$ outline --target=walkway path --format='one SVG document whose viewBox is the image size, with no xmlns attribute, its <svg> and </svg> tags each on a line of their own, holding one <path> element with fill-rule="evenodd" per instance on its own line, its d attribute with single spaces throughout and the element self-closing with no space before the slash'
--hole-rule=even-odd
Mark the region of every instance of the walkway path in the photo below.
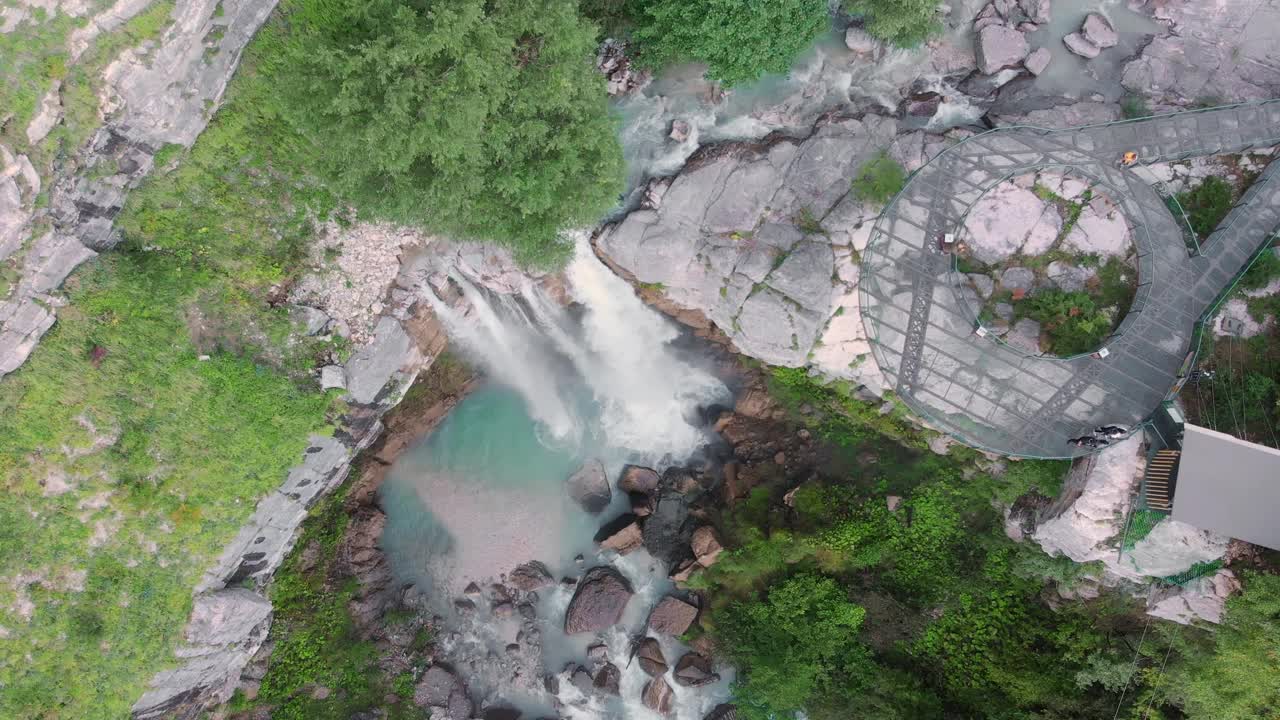
<svg viewBox="0 0 1280 720">
<path fill-rule="evenodd" d="M 915 412 L 968 444 L 1010 456 L 1067 457 L 1083 453 L 1066 442 L 1104 423 L 1139 427 L 1169 395 L 1190 352 L 1196 324 L 1280 226 L 1280 162 L 1272 162 L 1215 232 L 1202 243 L 1203 253 L 1193 257 L 1184 242 L 1182 230 L 1152 186 L 1116 162 L 1125 150 L 1136 150 L 1143 163 L 1169 162 L 1196 156 L 1234 153 L 1280 144 L 1280 99 L 1074 129 L 1001 128 L 969 139 L 945 151 L 911 177 L 906 187 L 879 218 L 864 257 L 860 287 L 863 315 L 875 357 L 890 386 Z M 938 237 L 954 230 L 981 195 L 1007 178 L 1054 166 L 1093 178 L 1118 204 L 1131 225 L 1138 258 L 1139 286 L 1132 308 L 1106 346 L 1108 358 L 1030 356 L 992 338 L 975 335 L 973 315 L 958 292 L 964 277 L 952 269 L 951 257 L 941 252 Z"/>
</svg>

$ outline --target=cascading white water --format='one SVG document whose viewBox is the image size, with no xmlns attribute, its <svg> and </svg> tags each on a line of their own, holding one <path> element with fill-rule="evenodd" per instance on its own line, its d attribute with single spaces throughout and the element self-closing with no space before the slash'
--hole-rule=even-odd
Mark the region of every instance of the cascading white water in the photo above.
<svg viewBox="0 0 1280 720">
<path fill-rule="evenodd" d="M 517 390 L 525 398 L 529 411 L 557 441 L 575 443 L 588 424 L 599 430 L 606 445 L 658 461 L 668 457 L 682 461 L 706 441 L 706 435 L 696 417 L 697 408 L 725 400 L 729 392 L 718 378 L 674 353 L 670 344 L 680 335 L 671 322 L 643 303 L 626 282 L 616 276 L 594 256 L 585 232 L 576 232 L 576 252 L 565 274 L 572 297 L 584 306 L 582 320 L 576 321 L 531 282 L 523 286 L 520 305 L 514 297 L 483 293 L 462 275 L 454 275 L 472 309 L 466 316 L 430 295 L 433 306 L 453 337 L 500 382 Z M 584 418 L 569 389 L 580 383 L 590 389 L 595 402 L 594 417 Z M 566 359 L 577 377 L 565 377 Z"/>
<path fill-rule="evenodd" d="M 442 301 L 432 292 L 425 293 L 436 314 L 454 339 L 470 352 L 483 360 L 485 367 L 496 380 L 517 390 L 525 399 L 530 413 L 558 441 L 570 440 L 579 432 L 579 425 L 556 385 L 554 366 L 541 348 L 542 340 L 529 326 L 511 322 L 510 316 L 499 317 L 488 297 L 463 276 L 453 275 L 470 305 L 470 313 L 465 315 Z"/>
</svg>

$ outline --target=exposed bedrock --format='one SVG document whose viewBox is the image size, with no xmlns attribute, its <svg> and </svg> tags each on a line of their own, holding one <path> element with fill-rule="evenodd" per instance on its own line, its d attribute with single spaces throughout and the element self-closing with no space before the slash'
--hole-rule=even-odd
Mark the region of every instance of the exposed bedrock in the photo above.
<svg viewBox="0 0 1280 720">
<path fill-rule="evenodd" d="M 870 353 L 857 311 L 858 253 L 865 247 L 879 208 L 862 202 L 850 192 L 850 182 L 864 165 L 886 147 L 910 169 L 940 147 L 918 132 L 898 136 L 896 120 L 869 114 L 859 117 L 825 119 L 806 140 L 773 136 L 759 143 L 732 143 L 706 149 L 694 157 L 680 176 L 652 181 L 645 205 L 601 231 L 596 240 L 597 249 L 616 270 L 646 287 L 659 288 L 668 312 L 690 325 L 713 323 L 740 352 L 773 365 L 797 367 L 811 364 L 829 376 L 876 384 L 878 373 L 861 359 Z"/>
<path fill-rule="evenodd" d="M 1156 20 L 1169 27 L 1168 35 L 1154 39 L 1123 70 L 1122 85 L 1131 92 L 1149 95 L 1165 105 L 1191 105 L 1208 97 L 1224 102 L 1280 97 L 1280 35 L 1274 31 L 1280 21 L 1280 0 L 1218 0 L 1214 2 L 1200 2 L 1196 0 L 1148 0 L 1144 3 Z"/>
<path fill-rule="evenodd" d="M 41 177 L 26 158 L 0 147 L 0 261 L 17 256 L 18 279 L 7 298 L 0 295 L 0 378 L 20 367 L 55 320 L 55 308 L 65 303 L 58 291 L 63 281 L 80 264 L 120 240 L 112 225 L 128 191 L 140 183 L 153 166 L 156 153 L 169 144 L 190 146 L 216 111 L 245 46 L 276 5 L 275 0 L 178 0 L 171 16 L 174 24 L 158 39 L 124 51 L 103 70 L 99 112 L 102 124 L 74 158 Z M 39 143 L 61 120 L 56 90 L 50 92 L 26 134 L 30 143 Z M 11 166 L 21 171 L 24 187 L 9 192 Z M 36 209 L 41 185 L 48 194 L 48 209 Z M 127 11 L 136 12 L 147 4 L 139 1 Z M 73 37 L 73 44 L 86 42 L 83 35 Z M 36 237 L 37 225 L 49 227 Z"/>
</svg>

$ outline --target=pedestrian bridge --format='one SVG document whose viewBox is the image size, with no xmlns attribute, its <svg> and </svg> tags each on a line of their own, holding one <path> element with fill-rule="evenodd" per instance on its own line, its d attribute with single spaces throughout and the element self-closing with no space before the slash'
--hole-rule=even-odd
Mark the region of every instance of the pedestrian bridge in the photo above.
<svg viewBox="0 0 1280 720">
<path fill-rule="evenodd" d="M 1191 242 L 1154 187 L 1118 161 L 1126 151 L 1137 151 L 1138 165 L 1241 152 L 1280 144 L 1280 99 L 1070 129 L 1002 128 L 972 137 L 947 149 L 915 173 L 878 219 L 862 258 L 861 307 L 873 354 L 888 384 L 907 405 L 933 425 L 974 447 L 1013 457 L 1065 458 L 1090 452 L 1067 442 L 1107 423 L 1139 428 L 1178 387 L 1198 347 L 1199 327 L 1280 227 L 1280 161 L 1271 163 L 1216 230 L 1199 246 Z M 985 192 L 1009 178 L 1045 168 L 1056 168 L 1090 177 L 1105 187 L 1128 221 L 1138 256 L 1138 289 L 1131 309 L 1103 346 L 1107 353 L 1065 358 L 1027 354 L 992 337 L 976 334 L 975 317 L 960 293 L 964 278 L 941 248 L 938 238 L 959 228 L 970 209 Z"/>
</svg>

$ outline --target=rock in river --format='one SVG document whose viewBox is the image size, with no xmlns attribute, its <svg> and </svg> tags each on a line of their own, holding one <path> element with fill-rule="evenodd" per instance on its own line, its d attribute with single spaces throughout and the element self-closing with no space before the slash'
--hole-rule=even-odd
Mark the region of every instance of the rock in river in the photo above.
<svg viewBox="0 0 1280 720">
<path fill-rule="evenodd" d="M 609 504 L 612 494 L 603 463 L 596 459 L 588 461 L 567 480 L 569 495 L 589 513 L 599 513 Z"/>
<path fill-rule="evenodd" d="M 623 555 L 630 553 L 642 545 L 642 532 L 637 520 L 637 516 L 632 514 L 624 514 L 601 528 L 594 538 L 604 549 L 612 550 Z"/>
<path fill-rule="evenodd" d="M 616 696 L 620 694 L 621 671 L 611 663 L 605 663 L 596 674 L 593 683 L 594 688 L 598 691 Z"/>
<path fill-rule="evenodd" d="M 554 581 L 546 565 L 538 561 L 530 561 L 515 568 L 510 574 L 508 580 L 511 585 L 522 591 L 529 592 L 551 585 Z"/>
<path fill-rule="evenodd" d="M 700 687 L 720 680 L 719 675 L 713 672 L 710 659 L 704 655 L 691 652 L 681 657 L 676 666 L 674 672 L 675 681 L 679 684 L 688 687 Z"/>
<path fill-rule="evenodd" d="M 645 706 L 654 711 L 664 715 L 670 714 L 673 707 L 673 690 L 662 677 L 655 677 L 645 686 L 642 696 L 642 700 Z"/>
<path fill-rule="evenodd" d="M 673 596 L 667 596 L 653 608 L 648 619 L 648 628 L 654 632 L 675 636 L 683 635 L 697 618 L 698 608 Z"/>
<path fill-rule="evenodd" d="M 978 35 L 975 51 L 980 71 L 984 74 L 990 75 L 1006 67 L 1014 66 L 1022 62 L 1028 55 L 1029 47 L 1024 35 L 1016 29 L 1003 25 L 990 25 L 982 28 Z"/>
<path fill-rule="evenodd" d="M 614 568 L 606 566 L 598 566 L 588 570 L 579 583 L 566 611 L 564 626 L 566 634 L 597 632 L 612 626 L 619 622 L 633 593 L 630 583 Z"/>
<path fill-rule="evenodd" d="M 660 676 L 666 673 L 668 666 L 659 642 L 654 638 L 646 637 L 640 641 L 636 654 L 637 661 L 644 672 L 651 676 Z"/>
</svg>

